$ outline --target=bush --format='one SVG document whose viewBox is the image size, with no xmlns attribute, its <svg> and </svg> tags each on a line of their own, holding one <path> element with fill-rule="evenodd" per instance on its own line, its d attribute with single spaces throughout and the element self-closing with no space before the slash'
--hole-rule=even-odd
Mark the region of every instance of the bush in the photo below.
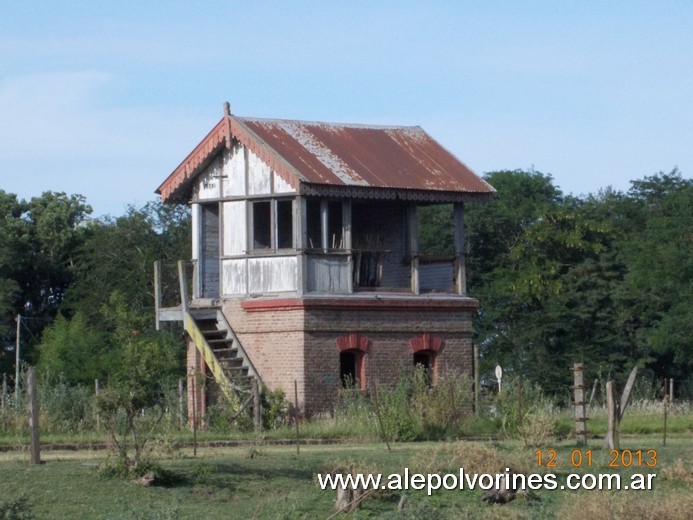
<svg viewBox="0 0 693 520">
<path fill-rule="evenodd" d="M 380 404 L 380 414 L 387 440 L 395 442 L 399 441 L 403 442 L 416 440 L 421 436 L 423 429 L 421 418 L 411 406 L 411 399 L 413 394 L 414 384 L 413 378 L 406 374 L 402 374 L 400 370 L 400 375 L 397 386 L 393 389 L 379 392 Z"/>
<path fill-rule="evenodd" d="M 21 495 L 14 499 L 8 499 L 0 498 L 0 518 L 4 520 L 33 520 L 35 517 L 31 510 L 28 499 L 25 495 Z"/>
</svg>

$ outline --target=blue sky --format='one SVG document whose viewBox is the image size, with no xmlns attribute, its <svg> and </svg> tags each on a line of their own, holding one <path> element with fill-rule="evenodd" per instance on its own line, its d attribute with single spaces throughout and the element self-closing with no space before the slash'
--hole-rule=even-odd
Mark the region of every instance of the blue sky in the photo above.
<svg viewBox="0 0 693 520">
<path fill-rule="evenodd" d="M 151 2 L 122 0 L 117 2 L 11 0 L 3 4 L 0 20 L 0 188 L 27 198 L 48 190 L 84 194 L 97 215 L 121 215 L 129 204 L 140 205 L 155 198 L 154 190 L 221 117 L 223 100 L 230 101 L 233 113 L 243 116 L 382 124 L 419 125 L 479 174 L 500 169 L 534 169 L 551 175 L 566 194 L 594 193 L 608 185 L 625 191 L 631 180 L 678 166 L 687 178 L 693 173 L 693 1 L 522 1 L 380 1 Z"/>
</svg>

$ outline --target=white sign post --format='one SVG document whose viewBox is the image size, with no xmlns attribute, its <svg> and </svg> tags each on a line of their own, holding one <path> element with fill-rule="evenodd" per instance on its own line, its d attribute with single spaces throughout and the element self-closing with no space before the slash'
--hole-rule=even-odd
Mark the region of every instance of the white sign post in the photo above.
<svg viewBox="0 0 693 520">
<path fill-rule="evenodd" d="M 503 371 L 500 365 L 497 365 L 495 369 L 495 373 L 498 384 L 498 391 L 500 395 L 501 389 L 501 383 Z"/>
</svg>

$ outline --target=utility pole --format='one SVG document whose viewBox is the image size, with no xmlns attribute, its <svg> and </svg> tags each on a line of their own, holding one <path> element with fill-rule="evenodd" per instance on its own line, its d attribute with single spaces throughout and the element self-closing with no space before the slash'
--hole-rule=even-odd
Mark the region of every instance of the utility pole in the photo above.
<svg viewBox="0 0 693 520">
<path fill-rule="evenodd" d="M 20 358 L 21 336 L 21 316 L 19 313 L 16 320 L 17 324 L 16 331 L 16 345 L 15 349 L 16 355 L 15 385 L 15 399 L 18 403 L 19 393 L 20 365 Z"/>
</svg>

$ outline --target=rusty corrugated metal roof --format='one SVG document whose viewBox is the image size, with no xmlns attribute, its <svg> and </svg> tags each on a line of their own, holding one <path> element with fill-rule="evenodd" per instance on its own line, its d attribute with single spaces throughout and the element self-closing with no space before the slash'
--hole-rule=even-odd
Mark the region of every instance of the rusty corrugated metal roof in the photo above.
<svg viewBox="0 0 693 520">
<path fill-rule="evenodd" d="M 211 159 L 210 154 L 217 154 L 224 138 L 228 146 L 232 139 L 237 139 L 272 167 L 279 175 L 296 188 L 301 184 L 426 191 L 459 192 L 484 195 L 493 193 L 494 189 L 438 143 L 419 127 L 381 126 L 311 122 L 288 120 L 244 118 L 226 115 L 186 159 L 157 190 L 164 201 L 181 195 L 188 183 Z"/>
</svg>

